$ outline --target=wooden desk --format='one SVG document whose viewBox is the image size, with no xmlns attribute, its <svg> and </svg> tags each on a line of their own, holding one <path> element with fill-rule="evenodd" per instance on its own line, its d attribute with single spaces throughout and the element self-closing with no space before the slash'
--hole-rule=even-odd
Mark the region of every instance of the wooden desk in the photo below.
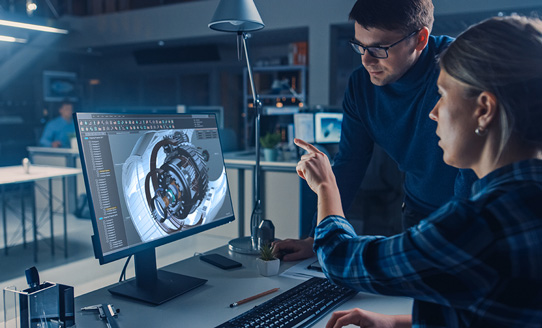
<svg viewBox="0 0 542 328">
<path fill-rule="evenodd" d="M 31 185 L 32 211 L 33 240 L 34 246 L 34 261 L 37 261 L 37 253 L 38 249 L 37 236 L 37 220 L 34 185 L 36 181 L 48 180 L 49 184 L 49 206 L 51 241 L 51 251 L 54 256 L 54 237 L 53 212 L 52 179 L 57 178 L 62 178 L 63 200 L 64 240 L 64 253 L 67 258 L 67 228 L 66 205 L 66 177 L 75 176 L 81 173 L 81 170 L 77 168 L 68 168 L 51 166 L 33 165 L 30 168 L 29 173 L 25 173 L 22 166 L 16 166 L 0 167 L 0 185 L 2 193 L 2 208 L 4 236 L 4 251 L 7 256 L 8 252 L 7 216 L 6 193 L 6 186 L 12 184 L 21 184 L 21 191 L 23 184 L 27 183 Z M 25 214 L 24 213 L 24 197 L 21 197 L 22 218 L 21 218 L 23 229 L 23 242 L 26 246 Z"/>
</svg>

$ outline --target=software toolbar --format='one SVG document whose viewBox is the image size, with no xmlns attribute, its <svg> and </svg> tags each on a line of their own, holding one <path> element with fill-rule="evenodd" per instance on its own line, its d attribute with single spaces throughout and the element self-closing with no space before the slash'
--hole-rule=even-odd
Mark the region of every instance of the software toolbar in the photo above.
<svg viewBox="0 0 542 328">
<path fill-rule="evenodd" d="M 175 128 L 174 120 L 134 120 L 106 119 L 94 120 L 96 119 L 89 119 L 79 121 L 79 128 L 81 132 L 119 131 L 142 130 L 171 129 Z"/>
</svg>

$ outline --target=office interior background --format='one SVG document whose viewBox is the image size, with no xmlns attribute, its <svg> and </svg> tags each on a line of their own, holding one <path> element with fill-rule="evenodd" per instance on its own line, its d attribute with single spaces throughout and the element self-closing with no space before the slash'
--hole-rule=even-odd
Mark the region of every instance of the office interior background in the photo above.
<svg viewBox="0 0 542 328">
<path fill-rule="evenodd" d="M 223 108 L 223 132 L 228 136 L 223 147 L 230 151 L 246 150 L 254 145 L 244 60 L 238 61 L 235 35 L 213 31 L 207 27 L 217 5 L 216 0 L 0 0 L 0 19 L 48 25 L 68 30 L 69 34 L 57 34 L 1 27 L 0 32 L 26 41 L 0 44 L 0 166 L 20 165 L 22 159 L 29 156 L 27 147 L 37 146 L 45 123 L 58 115 L 55 108 L 60 99 L 53 94 L 51 79 L 64 79 L 62 86 L 74 102 L 76 112 L 125 112 L 158 113 L 199 106 Z M 257 76 L 256 83 L 260 95 L 273 95 L 264 99 L 264 107 L 287 111 L 293 107 L 303 111 L 340 111 L 343 94 L 350 72 L 360 65 L 360 57 L 350 49 L 348 41 L 353 35 L 353 23 L 348 21 L 348 14 L 355 0 L 271 0 L 254 0 L 266 26 L 263 30 L 252 33 L 249 43 L 251 58 Z M 455 36 L 467 27 L 487 17 L 517 13 L 529 16 L 542 14 L 541 0 L 435 0 L 435 21 L 432 34 Z M 393 233 L 397 228 L 397 212 L 389 213 L 391 202 L 401 202 L 401 175 L 382 151 L 377 153 L 359 196 L 365 207 L 352 209 L 352 217 L 389 217 L 384 226 L 358 226 L 366 233 Z M 278 115 L 272 111 L 262 119 L 264 133 L 291 123 L 291 115 Z M 21 268 L 34 265 L 30 262 L 17 265 L 2 265 L 3 281 L 24 275 Z M 287 78 L 288 86 L 277 95 L 272 93 L 273 77 L 267 79 L 262 72 Z M 92 233 L 90 224 L 74 236 L 90 239 Z M 1 253 L 1 263 L 13 263 L 13 256 Z M 36 11 L 27 11 L 27 3 L 36 3 Z M 92 258 L 92 249 L 80 250 L 86 256 Z M 71 217 L 75 226 L 82 220 Z M 304 57 L 298 59 L 299 46 Z M 253 204 L 246 202 L 249 213 Z M 100 271 L 97 262 L 92 270 Z M 224 240 L 236 237 L 234 232 Z M 287 90 L 294 87 L 296 95 Z"/>
<path fill-rule="evenodd" d="M 218 1 L 210 0 L 189 1 L 175 0 L 35 0 L 38 9 L 29 18 L 26 11 L 26 0 L 1 0 L 0 15 L 5 19 L 19 20 L 53 25 L 67 29 L 70 33 L 66 35 L 27 30 L 5 31 L 28 41 L 24 43 L 2 43 L 0 54 L 0 165 L 19 164 L 21 159 L 27 155 L 26 146 L 36 145 L 45 122 L 55 116 L 54 103 L 46 100 L 48 90 L 44 90 L 48 71 L 73 73 L 76 77 L 73 94 L 77 111 L 113 111 L 127 108 L 145 110 L 181 105 L 224 106 L 224 126 L 236 132 L 235 149 L 246 146 L 244 131 L 243 75 L 244 61 L 237 61 L 235 34 L 218 33 L 207 27 Z M 293 65 L 292 60 L 288 58 L 292 44 L 304 42 L 308 45 L 306 64 L 306 85 L 296 86 L 306 94 L 304 105 L 313 108 L 319 106 L 340 107 L 345 86 L 350 72 L 360 64 L 360 59 L 349 47 L 347 42 L 353 35 L 352 23 L 348 22 L 347 15 L 354 1 L 341 0 L 330 2 L 322 0 L 306 1 L 256 1 L 256 4 L 266 25 L 264 29 L 253 33 L 249 44 L 253 67 Z M 528 15 L 540 9 L 540 2 L 535 0 L 464 1 L 434 0 L 436 17 L 433 34 L 455 35 L 473 23 L 490 16 L 515 12 Z M 258 85 L 262 94 L 269 90 L 268 86 Z"/>
</svg>

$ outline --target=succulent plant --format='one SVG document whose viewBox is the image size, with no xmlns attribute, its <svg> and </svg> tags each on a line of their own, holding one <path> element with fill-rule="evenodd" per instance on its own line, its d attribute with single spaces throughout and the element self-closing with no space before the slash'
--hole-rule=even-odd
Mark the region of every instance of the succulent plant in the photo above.
<svg viewBox="0 0 542 328">
<path fill-rule="evenodd" d="M 265 244 L 267 245 L 263 245 L 260 249 L 260 258 L 264 261 L 270 261 L 276 259 L 276 258 L 273 254 L 273 247 L 269 244 Z"/>
</svg>

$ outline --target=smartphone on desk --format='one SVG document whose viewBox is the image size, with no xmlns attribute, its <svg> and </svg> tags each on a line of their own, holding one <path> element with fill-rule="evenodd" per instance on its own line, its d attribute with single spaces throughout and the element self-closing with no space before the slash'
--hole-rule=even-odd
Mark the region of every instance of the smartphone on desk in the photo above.
<svg viewBox="0 0 542 328">
<path fill-rule="evenodd" d="M 219 254 L 211 253 L 213 254 L 201 255 L 200 258 L 201 260 L 211 264 L 225 270 L 241 267 L 242 265 L 241 263 L 226 257 Z"/>
</svg>

